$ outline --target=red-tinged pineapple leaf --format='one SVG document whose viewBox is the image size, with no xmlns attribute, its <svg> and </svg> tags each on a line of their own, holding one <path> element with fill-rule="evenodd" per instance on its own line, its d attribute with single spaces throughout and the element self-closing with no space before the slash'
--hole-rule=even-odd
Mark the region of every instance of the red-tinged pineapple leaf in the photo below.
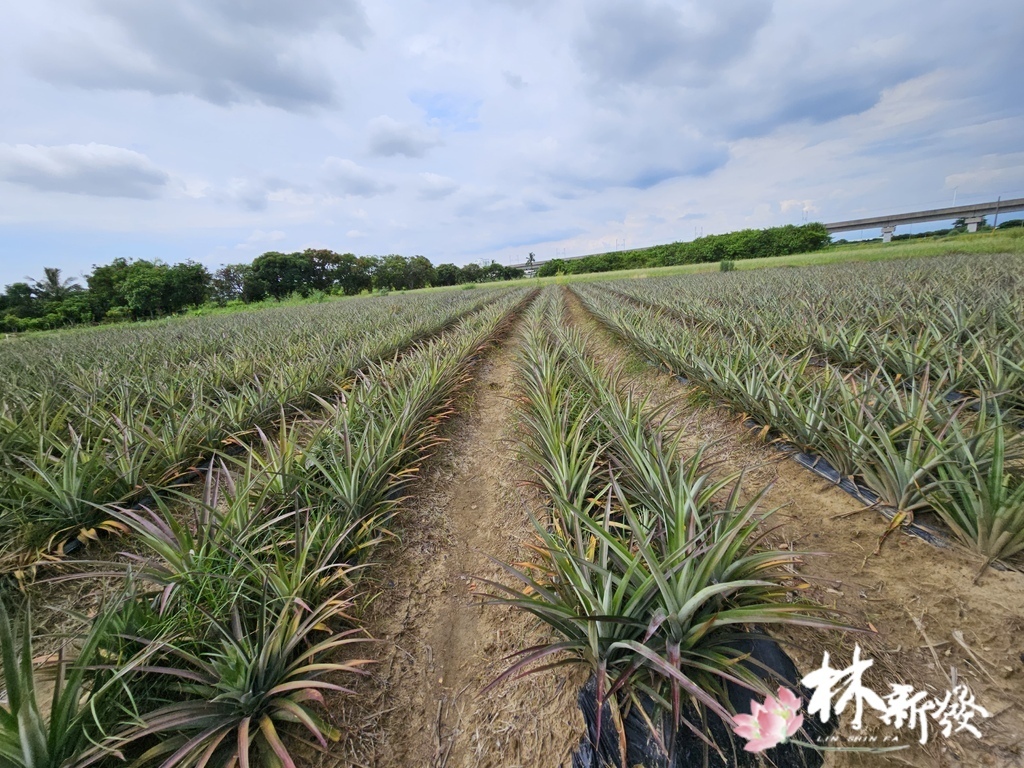
<svg viewBox="0 0 1024 768">
<path fill-rule="evenodd" d="M 289 696 L 290 700 L 296 703 L 302 703 L 306 701 L 316 701 L 317 703 L 324 704 L 324 697 L 319 691 L 312 689 L 308 689 L 306 690 L 299 691 Z"/>
<path fill-rule="evenodd" d="M 205 768 L 221 743 L 232 729 L 226 727 L 214 738 L 200 756 L 196 764 L 196 768 Z"/>
<path fill-rule="evenodd" d="M 250 768 L 249 760 L 250 738 L 250 729 L 251 717 L 245 717 L 239 724 L 237 735 L 237 743 L 239 768 Z"/>
<path fill-rule="evenodd" d="M 268 694 L 274 696 L 293 691 L 309 688 L 316 688 L 346 693 L 354 693 L 351 691 L 341 686 L 323 681 L 309 680 L 300 680 L 298 681 L 292 681 L 280 684 L 271 689 Z"/>
<path fill-rule="evenodd" d="M 275 706 L 295 722 L 301 723 L 315 737 L 322 747 L 326 749 L 328 745 L 327 741 L 322 732 L 320 725 L 313 716 L 300 705 L 286 698 L 279 698 L 271 701 L 270 706 Z"/>
<path fill-rule="evenodd" d="M 575 647 L 575 643 L 567 642 L 562 642 L 546 646 L 534 651 L 506 670 L 502 673 L 483 689 L 480 693 L 486 693 L 502 682 L 516 676 L 519 671 L 530 664 L 546 657 L 564 650 L 568 650 Z"/>
<path fill-rule="evenodd" d="M 161 764 L 161 768 L 174 768 L 193 755 L 205 743 L 212 738 L 214 749 L 232 728 L 233 724 L 225 726 L 223 722 L 219 722 L 187 741 L 176 751 Z M 205 763 L 195 763 L 198 768 Z"/>
</svg>

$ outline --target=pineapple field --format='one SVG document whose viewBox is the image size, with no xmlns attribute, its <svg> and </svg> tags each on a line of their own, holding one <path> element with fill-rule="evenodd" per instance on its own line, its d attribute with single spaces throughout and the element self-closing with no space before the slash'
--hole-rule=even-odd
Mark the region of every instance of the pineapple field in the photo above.
<svg viewBox="0 0 1024 768">
<path fill-rule="evenodd" d="M 955 255 L 845 264 L 369 296 L 311 305 L 11 338 L 0 342 L 0 637 L 1 649 L 0 766 L 579 766 L 1024 766 L 1024 279 L 1018 255 Z M 756 751 L 743 717 L 788 688 L 807 712 L 784 735 Z M 871 657 L 858 682 L 878 693 L 819 718 L 814 670 L 856 666 Z M 927 710 L 921 703 L 966 690 L 978 706 L 969 722 L 966 707 Z"/>
</svg>

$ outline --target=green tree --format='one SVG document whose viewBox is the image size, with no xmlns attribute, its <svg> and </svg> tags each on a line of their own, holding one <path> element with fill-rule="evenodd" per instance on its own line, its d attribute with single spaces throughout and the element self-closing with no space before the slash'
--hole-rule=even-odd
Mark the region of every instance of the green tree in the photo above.
<svg viewBox="0 0 1024 768">
<path fill-rule="evenodd" d="M 499 263 L 492 260 L 481 268 L 481 280 L 486 281 L 491 281 L 500 279 L 503 272 L 503 268 Z"/>
<path fill-rule="evenodd" d="M 303 253 L 310 261 L 313 278 L 312 287 L 327 292 L 355 295 L 372 286 L 372 279 L 366 271 L 367 265 L 351 253 L 340 254 L 327 250 L 308 250 Z"/>
<path fill-rule="evenodd" d="M 128 260 L 120 257 L 114 259 L 110 264 L 99 266 L 94 265 L 92 273 L 86 278 L 93 305 L 98 318 L 102 318 L 113 307 L 127 307 L 122 287 L 130 272 L 131 264 Z"/>
<path fill-rule="evenodd" d="M 250 303 L 262 301 L 268 297 L 268 287 L 266 283 L 255 276 L 254 272 L 250 269 L 244 279 L 241 297 L 244 303 Z"/>
<path fill-rule="evenodd" d="M 218 269 L 212 276 L 210 298 L 222 306 L 230 301 L 242 298 L 246 277 L 251 274 L 251 266 L 247 264 L 236 264 L 234 265 L 225 265 Z"/>
<path fill-rule="evenodd" d="M 462 272 L 458 266 L 448 263 L 438 265 L 435 269 L 435 285 L 442 286 L 450 286 L 459 284 L 462 276 Z"/>
<path fill-rule="evenodd" d="M 2 303 L 0 307 L 8 314 L 18 317 L 30 317 L 35 316 L 39 309 L 32 287 L 28 283 L 17 282 L 6 286 Z"/>
<path fill-rule="evenodd" d="M 167 311 L 167 300 L 170 268 L 166 264 L 150 262 L 145 260 L 138 260 L 131 263 L 127 275 L 120 286 L 120 292 L 127 307 L 134 318 L 153 317 L 163 314 Z"/>
<path fill-rule="evenodd" d="M 256 258 L 252 264 L 252 277 L 255 282 L 265 287 L 265 292 L 278 300 L 297 292 L 304 296 L 312 290 L 314 275 L 312 261 L 302 254 L 296 253 L 286 254 L 278 252 L 267 252 Z"/>
<path fill-rule="evenodd" d="M 36 296 L 45 301 L 61 301 L 73 292 L 82 288 L 75 283 L 73 278 L 61 279 L 61 269 L 51 267 L 44 267 L 44 279 L 32 281 L 32 288 Z"/>
<path fill-rule="evenodd" d="M 302 255 L 309 263 L 310 275 L 310 290 L 319 290 L 325 292 L 331 292 L 340 276 L 339 272 L 343 267 L 343 261 L 340 255 L 328 249 L 306 249 Z"/>
<path fill-rule="evenodd" d="M 187 307 L 194 307 L 205 303 L 210 294 L 211 286 L 211 276 L 205 266 L 191 261 L 187 261 L 175 265 L 168 270 L 165 276 L 165 289 L 164 304 L 166 312 L 178 312 Z"/>
<path fill-rule="evenodd" d="M 392 254 L 381 258 L 373 277 L 373 286 L 378 289 L 398 290 L 406 287 L 408 263 L 406 257 L 396 254 Z"/>
<path fill-rule="evenodd" d="M 554 259 L 547 262 L 539 267 L 537 274 L 540 277 L 553 276 L 566 271 L 566 262 L 560 259 Z"/>
<path fill-rule="evenodd" d="M 483 278 L 483 271 L 479 264 L 474 263 L 470 263 L 463 266 L 461 270 L 461 276 L 460 283 L 471 283 L 480 282 Z"/>
<path fill-rule="evenodd" d="M 365 271 L 365 267 L 357 257 L 351 253 L 337 255 L 337 262 L 333 271 L 334 290 L 348 295 L 355 295 L 372 285 L 372 278 Z"/>
<path fill-rule="evenodd" d="M 502 268 L 502 274 L 500 279 L 505 280 L 511 280 L 523 278 L 527 275 L 524 270 L 509 266 Z"/>
<path fill-rule="evenodd" d="M 406 270 L 405 287 L 409 289 L 415 289 L 422 288 L 435 283 L 436 277 L 435 269 L 430 261 L 425 256 L 417 255 L 412 257 L 408 260 Z"/>
<path fill-rule="evenodd" d="M 380 258 L 373 256 L 363 256 L 357 258 L 355 267 L 352 276 L 352 285 L 355 289 L 352 293 L 358 293 L 364 290 L 372 290 L 374 278 L 376 272 L 380 265 Z M 346 289 L 346 293 L 350 292 Z"/>
<path fill-rule="evenodd" d="M 64 326 L 91 323 L 98 319 L 96 315 L 92 297 L 87 291 L 81 290 L 69 294 L 63 300 L 53 303 L 49 311 L 58 318 L 57 325 Z"/>
</svg>

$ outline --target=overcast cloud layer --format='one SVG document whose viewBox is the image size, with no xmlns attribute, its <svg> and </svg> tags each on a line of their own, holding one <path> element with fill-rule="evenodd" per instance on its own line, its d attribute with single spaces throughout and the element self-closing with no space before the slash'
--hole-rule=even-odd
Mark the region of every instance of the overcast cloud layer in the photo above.
<svg viewBox="0 0 1024 768">
<path fill-rule="evenodd" d="M 866 2 L 726 0 L 710 3 L 649 0 L 456 0 L 441 4 L 407 0 L 372 4 L 354 0 L 178 0 L 166 4 L 119 0 L 40 0 L 6 9 L 0 41 L 0 286 L 57 265 L 73 276 L 118 256 L 223 264 L 250 260 L 263 251 L 324 247 L 363 254 L 422 254 L 439 262 L 519 261 L 531 250 L 543 258 L 654 244 L 746 227 L 836 219 L 1008 196 L 1024 197 L 1024 11 L 1017 0 Z"/>
</svg>

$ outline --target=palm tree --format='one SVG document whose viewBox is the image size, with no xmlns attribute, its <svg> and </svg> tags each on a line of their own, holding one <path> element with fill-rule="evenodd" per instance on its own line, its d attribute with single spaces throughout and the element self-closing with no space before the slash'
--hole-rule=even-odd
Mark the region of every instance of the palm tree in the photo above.
<svg viewBox="0 0 1024 768">
<path fill-rule="evenodd" d="M 61 272 L 60 268 L 44 267 L 44 280 L 35 280 L 31 278 L 25 278 L 31 280 L 33 289 L 38 298 L 46 300 L 61 300 L 66 298 L 71 292 L 82 289 L 75 283 L 73 278 L 61 279 Z"/>
</svg>

